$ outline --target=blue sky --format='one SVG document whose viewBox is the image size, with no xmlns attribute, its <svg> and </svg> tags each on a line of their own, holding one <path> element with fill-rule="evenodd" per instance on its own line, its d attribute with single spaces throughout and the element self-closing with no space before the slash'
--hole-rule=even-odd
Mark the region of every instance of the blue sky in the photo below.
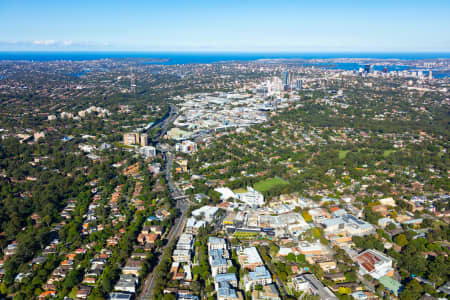
<svg viewBox="0 0 450 300">
<path fill-rule="evenodd" d="M 239 0 L 180 1 L 168 0 L 163 1 L 115 0 L 58 0 L 0 0 L 0 50 L 124 50 L 147 51 L 238 51 L 261 52 L 338 52 L 342 51 L 381 52 L 397 51 L 416 52 L 427 51 L 450 52 L 450 1 L 426 0 L 395 0 L 353 1 L 341 0 L 325 1 L 281 0 L 265 1 Z"/>
</svg>

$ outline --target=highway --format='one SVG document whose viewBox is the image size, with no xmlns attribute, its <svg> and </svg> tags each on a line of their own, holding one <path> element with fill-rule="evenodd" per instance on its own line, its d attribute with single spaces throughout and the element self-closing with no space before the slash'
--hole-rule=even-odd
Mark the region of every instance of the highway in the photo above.
<svg viewBox="0 0 450 300">
<path fill-rule="evenodd" d="M 169 106 L 169 110 L 165 116 L 161 119 L 154 123 L 149 129 L 156 128 L 160 128 L 160 131 L 158 135 L 152 139 L 154 146 L 159 143 L 160 139 L 167 133 L 167 130 L 169 126 L 176 118 L 178 113 L 178 109 L 174 104 L 170 104 Z"/>
<path fill-rule="evenodd" d="M 161 255 L 165 251 L 167 246 L 172 240 L 176 240 L 181 234 L 183 231 L 186 221 L 185 210 L 176 220 L 175 225 L 171 229 L 167 237 L 168 243 L 162 248 L 159 256 L 157 265 L 153 269 L 153 270 L 147 277 L 144 284 L 144 287 L 139 298 L 142 300 L 147 299 L 151 299 L 153 290 L 155 285 L 154 274 L 155 271 L 160 262 Z"/>
<path fill-rule="evenodd" d="M 180 212 L 180 215 L 175 219 L 175 223 L 169 232 L 166 237 L 167 241 L 166 245 L 162 247 L 158 257 L 158 262 L 151 273 L 146 278 L 143 289 L 138 299 L 143 300 L 151 299 L 153 290 L 155 285 L 154 274 L 155 271 L 160 262 L 161 256 L 166 249 L 167 245 L 179 238 L 179 237 L 183 231 L 186 221 L 186 213 L 189 208 L 191 203 L 183 197 L 184 193 L 178 189 L 172 179 L 171 172 L 174 156 L 171 152 L 173 150 L 169 147 L 163 150 L 160 146 L 160 151 L 164 152 L 165 162 L 164 175 L 172 197 L 176 202 L 176 206 Z M 168 113 L 162 120 L 154 124 L 153 128 L 157 126 L 161 128 L 159 135 L 152 140 L 155 146 L 159 143 L 160 139 L 165 135 L 169 126 L 176 118 L 178 110 L 175 105 L 171 104 Z"/>
</svg>

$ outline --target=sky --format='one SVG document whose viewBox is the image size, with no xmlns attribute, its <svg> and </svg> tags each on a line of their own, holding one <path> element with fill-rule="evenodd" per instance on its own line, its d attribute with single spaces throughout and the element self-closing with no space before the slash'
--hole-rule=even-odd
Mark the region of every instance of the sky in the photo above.
<svg viewBox="0 0 450 300">
<path fill-rule="evenodd" d="M 249 52 L 450 52 L 450 0 L 357 0 L 353 1 L 343 0 L 274 0 L 270 1 L 262 0 L 193 0 L 187 1 L 165 0 L 159 1 L 145 0 L 0 0 L 0 51 L 30 50 L 87 51 L 172 51 Z"/>
</svg>

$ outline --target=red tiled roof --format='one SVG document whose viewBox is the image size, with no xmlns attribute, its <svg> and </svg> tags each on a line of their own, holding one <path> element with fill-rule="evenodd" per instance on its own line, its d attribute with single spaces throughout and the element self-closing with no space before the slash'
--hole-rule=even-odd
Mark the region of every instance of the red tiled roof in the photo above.
<svg viewBox="0 0 450 300">
<path fill-rule="evenodd" d="M 366 252 L 360 255 L 356 258 L 359 264 L 363 267 L 369 272 L 371 272 L 375 270 L 375 264 L 380 261 L 380 258 L 370 252 Z"/>
</svg>

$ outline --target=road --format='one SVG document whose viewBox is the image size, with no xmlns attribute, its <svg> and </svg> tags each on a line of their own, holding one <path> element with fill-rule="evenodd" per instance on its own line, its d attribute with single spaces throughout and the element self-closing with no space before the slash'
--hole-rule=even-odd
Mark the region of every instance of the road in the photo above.
<svg viewBox="0 0 450 300">
<path fill-rule="evenodd" d="M 286 288 L 284 284 L 275 271 L 275 267 L 273 265 L 269 256 L 267 255 L 261 255 L 263 261 L 268 268 L 272 275 L 276 275 L 276 282 L 279 288 L 282 295 L 282 296 L 286 296 L 289 295 Z M 259 247 L 261 246 L 257 246 L 257 248 L 260 253 L 260 255 L 262 251 Z M 264 259 L 265 256 L 267 256 L 267 259 Z"/>
<path fill-rule="evenodd" d="M 183 231 L 186 221 L 186 213 L 191 205 L 190 201 L 184 198 L 184 193 L 178 189 L 172 179 L 171 172 L 174 156 L 170 151 L 173 150 L 169 146 L 164 150 L 165 164 L 164 175 L 172 197 L 176 202 L 176 207 L 180 210 L 180 215 L 175 219 L 175 223 L 166 237 L 167 241 L 166 245 L 162 247 L 158 257 L 157 265 L 154 267 L 152 272 L 146 278 L 143 289 L 138 299 L 142 300 L 151 299 L 153 290 L 155 285 L 154 274 L 155 271 L 160 262 L 161 256 L 166 249 L 167 245 L 179 238 L 179 237 Z M 157 126 L 161 128 L 159 134 L 152 140 L 155 146 L 159 143 L 160 139 L 165 135 L 169 126 L 176 118 L 178 110 L 175 105 L 171 104 L 167 115 L 159 123 L 158 121 L 153 128 Z"/>
<path fill-rule="evenodd" d="M 171 241 L 175 240 L 180 236 L 183 231 L 186 220 L 185 211 L 177 218 L 175 224 L 172 228 L 167 236 L 168 242 L 161 250 L 160 254 L 158 257 L 157 265 L 154 267 L 152 272 L 148 276 L 145 281 L 143 289 L 139 297 L 140 300 L 148 299 L 152 299 L 152 293 L 155 285 L 154 274 L 155 271 L 160 262 L 161 255 L 165 251 L 167 246 Z"/>
<path fill-rule="evenodd" d="M 286 296 L 289 295 L 285 286 L 283 282 L 275 272 L 275 268 L 272 264 L 271 261 L 266 261 L 266 263 L 270 270 L 272 274 L 276 274 L 276 281 L 281 293 Z"/>
<path fill-rule="evenodd" d="M 152 141 L 154 145 L 158 144 L 160 140 L 167 132 L 167 130 L 170 125 L 170 124 L 174 122 L 176 118 L 178 113 L 178 109 L 174 104 L 170 104 L 168 113 L 161 119 L 154 123 L 149 129 L 156 128 L 160 128 L 160 131 L 157 136 L 152 138 Z"/>
</svg>

